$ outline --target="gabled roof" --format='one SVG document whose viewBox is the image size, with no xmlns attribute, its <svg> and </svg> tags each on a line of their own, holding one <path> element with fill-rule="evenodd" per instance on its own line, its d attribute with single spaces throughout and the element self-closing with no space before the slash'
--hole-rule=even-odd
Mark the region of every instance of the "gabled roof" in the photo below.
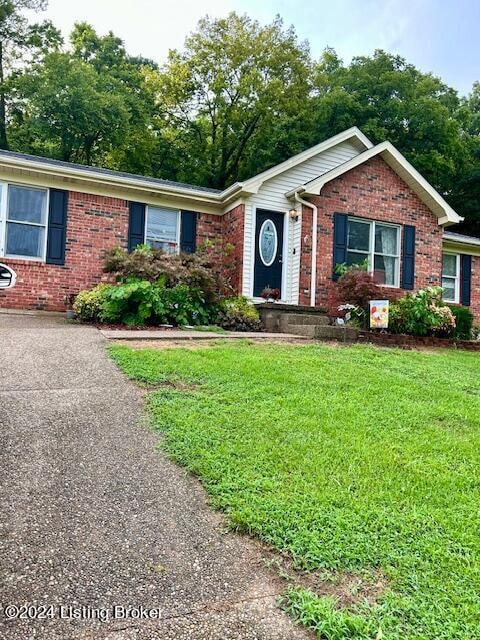
<svg viewBox="0 0 480 640">
<path fill-rule="evenodd" d="M 385 141 L 368 149 L 346 162 L 289 192 L 285 195 L 290 199 L 295 193 L 309 195 L 319 195 L 325 184 L 362 164 L 373 157 L 379 156 L 396 172 L 439 219 L 439 225 L 448 225 L 461 222 L 463 218 L 456 213 L 444 199 L 389 141 Z"/>
<path fill-rule="evenodd" d="M 256 193 L 263 182 L 278 175 L 341 143 L 346 141 L 355 140 L 359 147 L 359 151 L 372 148 L 374 144 L 355 126 L 354 126 L 300 153 L 273 167 L 242 182 L 235 183 L 222 192 L 222 196 L 228 198 L 231 192 Z"/>
<path fill-rule="evenodd" d="M 85 165 L 67 162 L 33 155 L 7 151 L 0 151 L 0 167 L 15 167 L 28 171 L 34 170 L 44 175 L 54 175 L 86 182 L 99 182 L 113 186 L 122 186 L 138 190 L 149 190 L 163 195 L 194 199 L 214 205 L 220 206 L 243 194 L 255 193 L 264 181 L 285 171 L 342 142 L 350 140 L 355 141 L 360 152 L 373 146 L 368 139 L 357 127 L 353 127 L 326 140 L 243 182 L 237 182 L 222 191 L 220 190 L 167 180 Z"/>
</svg>

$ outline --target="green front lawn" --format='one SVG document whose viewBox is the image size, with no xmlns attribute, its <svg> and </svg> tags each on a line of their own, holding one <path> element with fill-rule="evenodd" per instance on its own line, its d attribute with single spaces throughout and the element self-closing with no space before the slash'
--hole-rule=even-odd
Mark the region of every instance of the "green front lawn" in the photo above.
<svg viewBox="0 0 480 640">
<path fill-rule="evenodd" d="M 364 580 L 380 575 L 384 586 L 374 602 L 361 601 L 348 608 L 304 589 L 290 589 L 284 603 L 292 614 L 326 638 L 469 639 L 480 637 L 480 355 L 458 351 L 411 352 L 365 347 L 254 345 L 238 343 L 191 349 L 151 350 L 136 351 L 122 346 L 111 347 L 111 355 L 129 377 L 148 384 L 169 383 L 151 392 L 149 406 L 155 426 L 165 435 L 163 445 L 173 458 L 200 477 L 215 506 L 225 511 L 233 528 L 253 534 L 278 549 L 289 552 L 298 567 L 320 571 L 335 580 L 346 574 L 357 574 Z"/>
</svg>

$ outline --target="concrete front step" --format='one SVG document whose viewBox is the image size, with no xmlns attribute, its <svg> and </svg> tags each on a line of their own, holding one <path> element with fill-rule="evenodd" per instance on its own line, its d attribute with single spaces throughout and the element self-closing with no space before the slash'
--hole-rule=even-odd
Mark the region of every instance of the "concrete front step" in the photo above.
<svg viewBox="0 0 480 640">
<path fill-rule="evenodd" d="M 318 327 L 319 326 L 311 324 L 311 325 L 306 324 L 304 325 L 300 324 L 294 325 L 289 323 L 284 330 L 284 331 L 294 335 L 301 336 L 309 338 L 315 338 L 315 332 Z"/>
<path fill-rule="evenodd" d="M 314 337 L 321 340 L 333 340 L 341 342 L 353 342 L 357 341 L 359 330 L 352 327 L 347 327 L 335 325 L 330 326 L 318 326 L 314 327 Z"/>
<path fill-rule="evenodd" d="M 281 316 L 281 321 L 289 325 L 322 325 L 324 326 L 329 324 L 329 320 L 328 316 L 324 315 L 316 314 L 285 314 Z"/>
</svg>

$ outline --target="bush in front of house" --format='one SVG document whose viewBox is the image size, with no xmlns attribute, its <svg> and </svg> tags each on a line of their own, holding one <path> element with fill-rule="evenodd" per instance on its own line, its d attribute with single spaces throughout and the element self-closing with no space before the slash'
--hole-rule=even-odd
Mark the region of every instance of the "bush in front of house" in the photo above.
<svg viewBox="0 0 480 640">
<path fill-rule="evenodd" d="M 101 322 L 102 320 L 101 316 L 104 302 L 107 292 L 113 286 L 102 282 L 91 289 L 81 291 L 75 298 L 73 304 L 73 309 L 79 319 L 85 322 Z"/>
<path fill-rule="evenodd" d="M 201 254 L 170 254 L 141 245 L 130 254 L 118 248 L 108 253 L 103 270 L 115 276 L 117 284 L 101 284 L 90 290 L 80 292 L 76 297 L 73 307 L 79 319 L 86 322 L 99 322 L 135 326 L 169 324 L 176 326 L 217 324 L 226 329 L 250 331 L 259 330 L 261 325 L 257 309 L 243 296 L 225 298 L 224 294 L 228 289 L 220 273 L 213 268 L 214 261 L 218 270 L 218 258 L 216 248 L 210 248 Z"/>
<path fill-rule="evenodd" d="M 218 308 L 216 323 L 223 328 L 228 330 L 245 331 L 259 331 L 261 328 L 261 323 L 258 311 L 255 306 L 244 296 L 233 296 L 235 297 L 226 298 L 221 301 Z"/>
<path fill-rule="evenodd" d="M 189 325 L 208 324 L 216 314 L 217 306 L 206 302 L 202 292 L 198 289 L 184 284 L 178 284 L 173 287 L 167 288 L 164 277 L 154 282 L 132 278 L 114 285 L 100 285 L 91 290 L 79 292 L 74 304 L 74 309 L 80 320 L 87 322 L 100 322 L 114 324 L 124 324 L 132 326 L 167 324 L 180 325 Z"/>
<path fill-rule="evenodd" d="M 130 252 L 117 248 L 107 253 L 104 265 L 104 271 L 114 276 L 117 284 L 102 285 L 91 290 L 79 292 L 74 303 L 74 310 L 81 321 L 94 321 L 115 324 L 119 323 L 133 326 L 166 324 L 181 325 L 193 325 L 208 324 L 216 316 L 220 299 L 226 288 L 219 267 L 218 248 L 210 246 L 196 254 L 171 254 L 143 245 Z"/>
<path fill-rule="evenodd" d="M 426 336 L 449 337 L 453 335 L 456 326 L 455 317 L 451 310 L 442 300 L 442 287 L 427 287 L 416 292 L 407 294 L 390 305 L 389 322 L 389 330 L 394 333 L 399 333 L 417 336 Z"/>
<path fill-rule="evenodd" d="M 218 301 L 220 296 L 227 288 L 219 266 L 222 262 L 219 249 L 213 242 L 199 248 L 198 252 L 192 254 L 188 253 L 172 254 L 159 249 L 153 249 L 146 245 L 140 245 L 133 251 L 129 253 L 121 248 L 116 248 L 107 253 L 104 264 L 104 272 L 113 274 L 118 281 L 143 280 L 155 283 L 161 280 L 168 289 L 181 284 L 202 291 L 205 300 L 209 303 L 214 303 Z"/>
<path fill-rule="evenodd" d="M 353 323 L 365 327 L 369 316 L 369 306 L 370 300 L 381 299 L 385 299 L 385 292 L 377 283 L 373 275 L 365 270 L 364 265 L 354 265 L 350 266 L 340 265 L 337 271 L 341 274 L 338 280 L 330 289 L 328 299 L 328 311 L 330 316 L 335 317 L 343 316 L 347 307 Z"/>
<path fill-rule="evenodd" d="M 464 340 L 469 340 L 473 338 L 473 328 L 474 316 L 469 308 L 457 305 L 448 305 L 455 318 L 455 328 L 452 334 L 453 338 Z"/>
</svg>

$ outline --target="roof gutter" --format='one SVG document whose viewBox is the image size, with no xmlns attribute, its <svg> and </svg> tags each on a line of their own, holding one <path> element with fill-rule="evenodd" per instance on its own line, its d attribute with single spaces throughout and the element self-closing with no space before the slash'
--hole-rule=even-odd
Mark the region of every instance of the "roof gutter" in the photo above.
<svg viewBox="0 0 480 640">
<path fill-rule="evenodd" d="M 311 307 L 316 307 L 316 282 L 317 260 L 317 234 L 318 210 L 316 205 L 301 198 L 297 192 L 294 192 L 294 200 L 312 210 L 312 245 L 311 268 L 310 302 Z"/>
<path fill-rule="evenodd" d="M 20 169 L 37 172 L 46 175 L 51 175 L 80 180 L 86 182 L 94 182 L 117 187 L 129 187 L 161 194 L 198 199 L 202 201 L 217 205 L 222 202 L 223 193 L 211 193 L 201 190 L 191 189 L 183 187 L 164 184 L 158 184 L 135 178 L 131 178 L 124 176 L 105 175 L 99 172 L 74 168 L 60 167 L 57 165 L 45 163 L 39 163 L 17 158 L 0 157 L 0 166 L 10 169 Z"/>
</svg>

